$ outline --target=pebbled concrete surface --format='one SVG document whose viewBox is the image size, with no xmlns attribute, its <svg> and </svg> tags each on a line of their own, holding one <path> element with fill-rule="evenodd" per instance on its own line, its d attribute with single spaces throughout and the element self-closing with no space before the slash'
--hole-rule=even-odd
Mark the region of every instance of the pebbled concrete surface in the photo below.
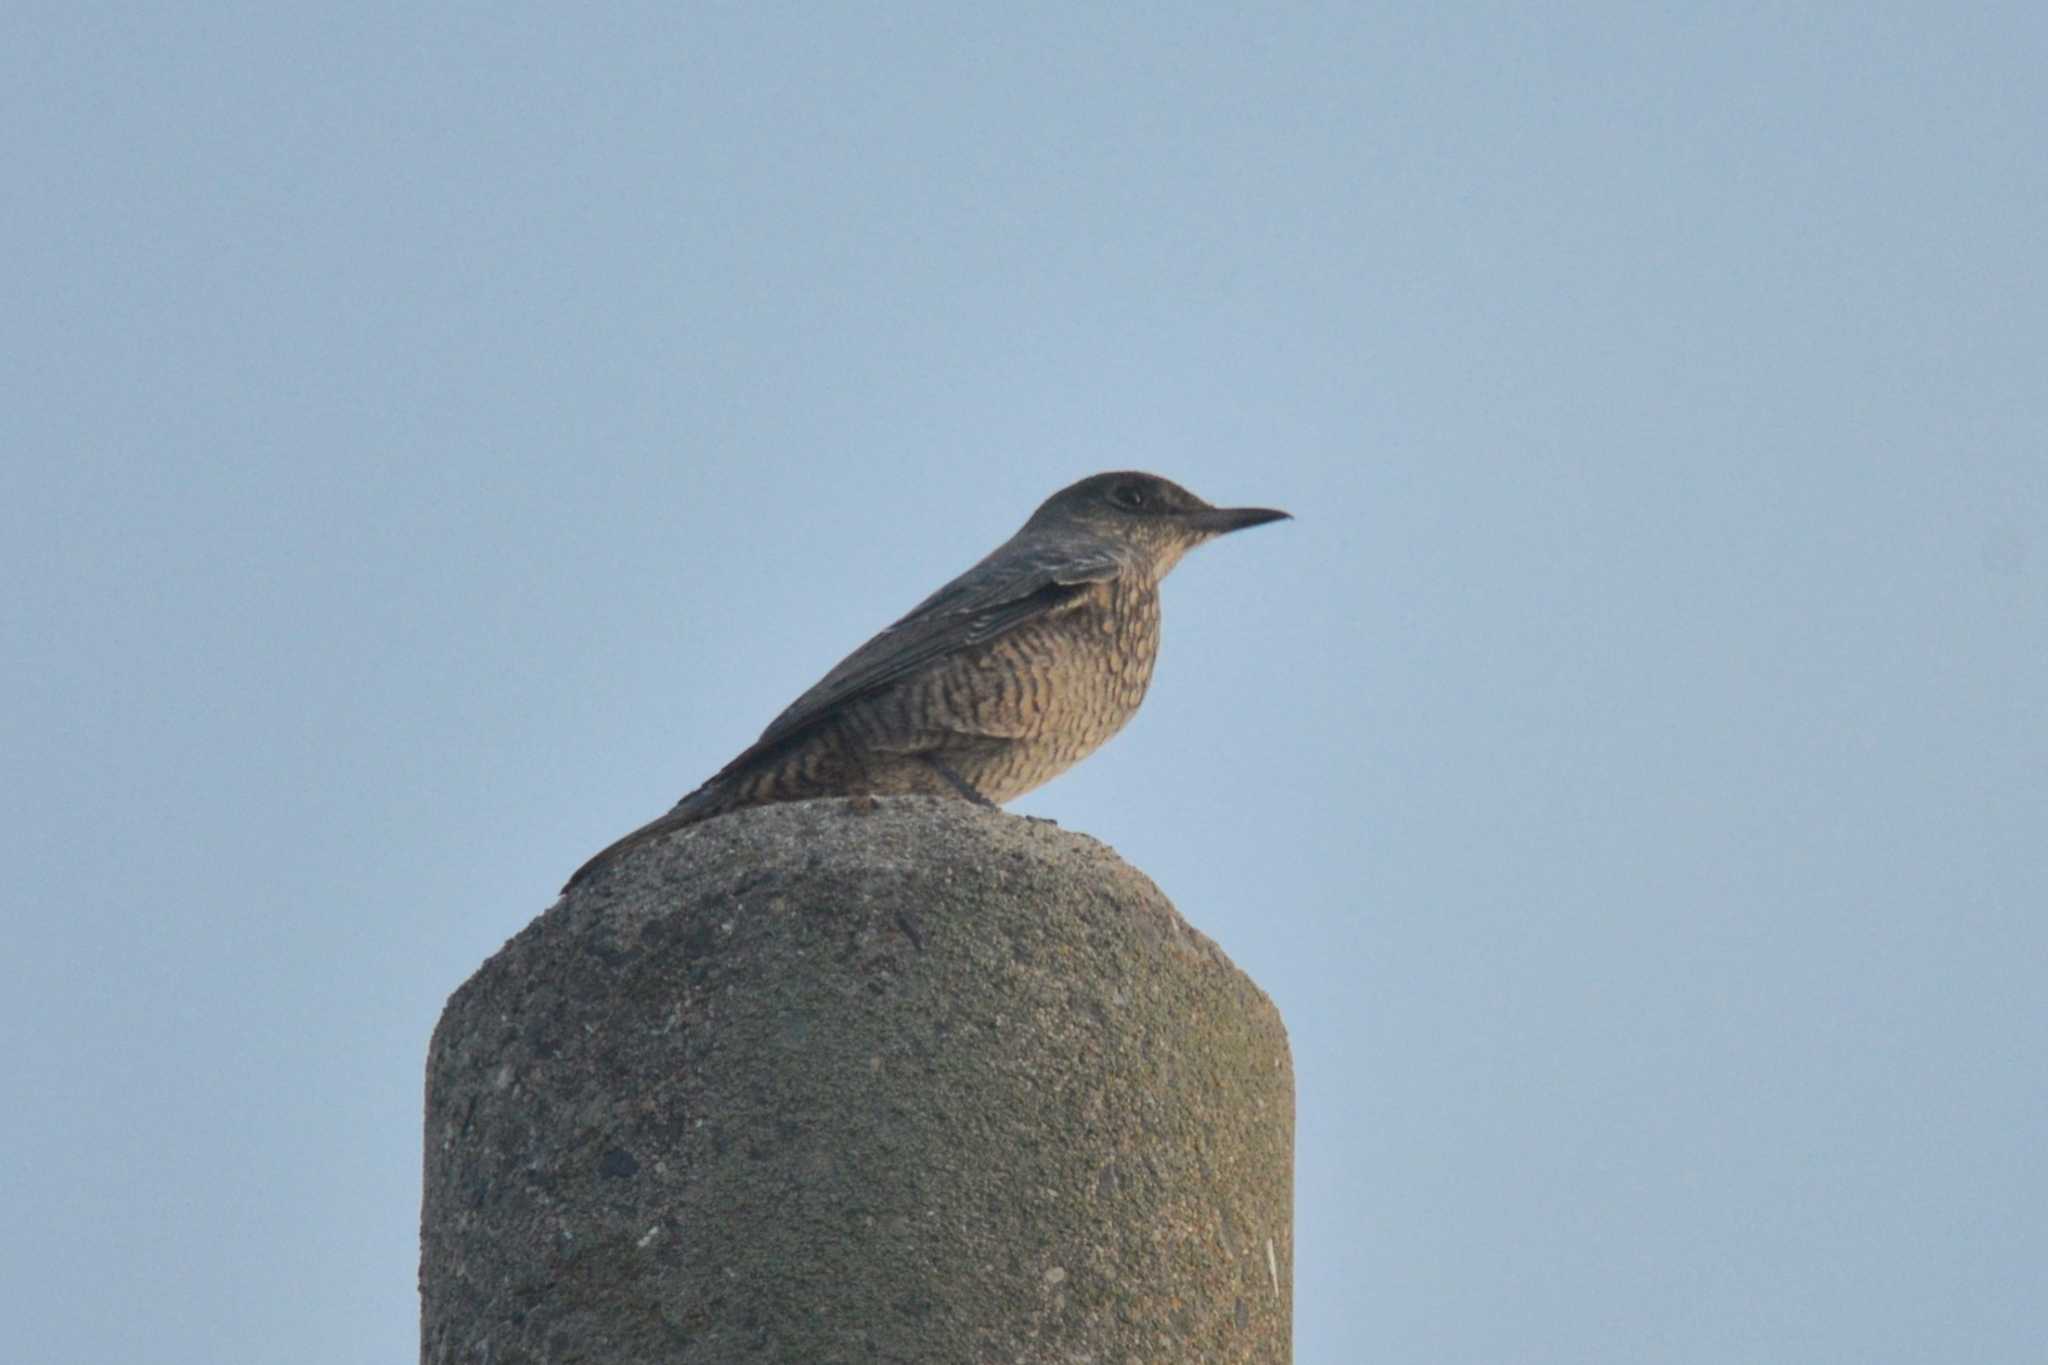
<svg viewBox="0 0 2048 1365">
<path fill-rule="evenodd" d="M 638 849 L 542 914 L 455 992 L 434 1034 L 427 1074 L 422 1360 L 434 1365 L 563 1362 L 1286 1362 L 1290 1356 L 1293 1091 L 1284 1027 L 1269 1000 L 1139 874 L 1094 839 L 957 801 L 909 797 L 824 800 L 741 810 Z"/>
</svg>

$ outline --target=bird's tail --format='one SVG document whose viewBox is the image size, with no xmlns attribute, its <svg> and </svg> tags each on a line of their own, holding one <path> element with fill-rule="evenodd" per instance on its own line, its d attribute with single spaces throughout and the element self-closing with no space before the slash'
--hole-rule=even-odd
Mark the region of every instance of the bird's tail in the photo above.
<svg viewBox="0 0 2048 1365">
<path fill-rule="evenodd" d="M 587 860 L 565 883 L 563 892 L 572 890 L 614 860 L 619 854 L 676 830 L 726 812 L 744 803 L 736 801 L 713 780 L 681 799 L 670 811 L 620 838 Z"/>
</svg>

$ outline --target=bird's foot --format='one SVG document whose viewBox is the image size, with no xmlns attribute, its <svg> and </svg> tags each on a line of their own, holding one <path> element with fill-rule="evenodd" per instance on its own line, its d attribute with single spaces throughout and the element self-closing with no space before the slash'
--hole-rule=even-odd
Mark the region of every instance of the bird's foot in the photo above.
<svg viewBox="0 0 2048 1365">
<path fill-rule="evenodd" d="M 979 806 L 989 809 L 998 809 L 997 804 L 982 793 L 941 759 L 928 754 L 923 756 L 928 764 L 955 789 L 961 797 Z"/>
</svg>

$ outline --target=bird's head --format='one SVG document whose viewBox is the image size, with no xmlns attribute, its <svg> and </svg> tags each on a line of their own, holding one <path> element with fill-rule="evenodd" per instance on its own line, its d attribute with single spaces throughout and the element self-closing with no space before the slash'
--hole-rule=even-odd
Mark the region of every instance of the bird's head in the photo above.
<svg viewBox="0 0 2048 1365">
<path fill-rule="evenodd" d="M 1144 472 L 1122 471 L 1093 475 L 1049 497 L 1025 524 L 1024 534 L 1073 535 L 1112 545 L 1157 582 L 1194 546 L 1230 532 L 1290 517 L 1286 512 L 1263 508 L 1217 508 L 1170 480 Z"/>
</svg>

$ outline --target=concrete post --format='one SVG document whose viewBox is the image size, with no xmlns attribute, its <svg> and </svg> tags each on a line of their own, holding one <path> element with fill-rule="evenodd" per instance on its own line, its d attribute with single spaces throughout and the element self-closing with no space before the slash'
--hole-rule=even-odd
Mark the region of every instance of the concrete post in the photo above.
<svg viewBox="0 0 2048 1365">
<path fill-rule="evenodd" d="M 710 821 L 638 851 L 546 911 L 457 990 L 434 1033 L 427 1074 L 422 1360 L 431 1364 L 834 1362 L 1285 1362 L 1290 1358 L 1292 1081 L 1284 1028 L 1270 1001 L 1138 873 L 1093 839 L 956 801 L 852 798 L 763 807 Z"/>
</svg>

